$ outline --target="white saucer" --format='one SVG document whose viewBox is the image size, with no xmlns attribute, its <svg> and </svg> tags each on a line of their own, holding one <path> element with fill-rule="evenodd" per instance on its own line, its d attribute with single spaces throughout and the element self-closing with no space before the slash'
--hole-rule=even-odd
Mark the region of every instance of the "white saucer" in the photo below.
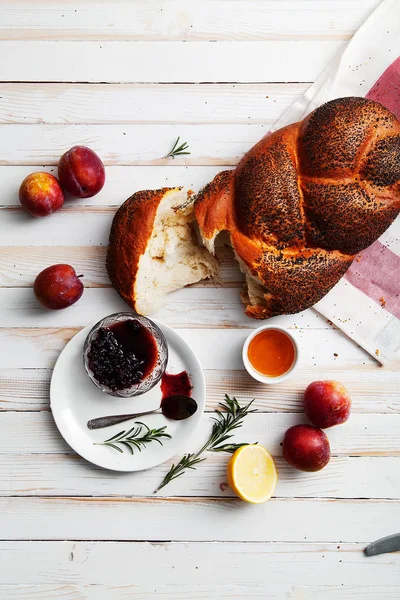
<svg viewBox="0 0 400 600">
<path fill-rule="evenodd" d="M 172 374 L 187 370 L 193 387 L 192 394 L 198 405 L 196 413 L 188 419 L 181 421 L 172 421 L 167 419 L 160 413 L 145 416 L 138 419 L 153 429 L 167 425 L 167 431 L 173 439 L 162 439 L 163 446 L 154 441 L 132 455 L 125 448 L 123 455 L 110 447 L 94 444 L 103 441 L 123 430 L 129 430 L 136 420 L 97 430 L 88 430 L 87 420 L 101 416 L 144 411 L 159 407 L 161 400 L 160 383 L 143 395 L 131 398 L 117 398 L 101 392 L 88 377 L 83 364 L 83 345 L 92 325 L 85 328 L 73 337 L 61 353 L 54 368 L 50 388 L 50 402 L 52 413 L 60 433 L 73 450 L 87 460 L 101 467 L 117 471 L 139 471 L 153 467 L 166 461 L 179 452 L 182 446 L 190 438 L 201 421 L 205 402 L 205 381 L 201 366 L 193 350 L 179 334 L 166 325 L 154 320 L 163 332 L 167 340 L 169 351 L 167 372 Z"/>
</svg>

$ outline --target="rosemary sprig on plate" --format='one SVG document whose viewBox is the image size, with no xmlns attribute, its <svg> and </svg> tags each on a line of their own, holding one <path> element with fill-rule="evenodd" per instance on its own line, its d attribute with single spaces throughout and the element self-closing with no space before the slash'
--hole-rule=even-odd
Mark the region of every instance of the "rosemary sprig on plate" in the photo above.
<svg viewBox="0 0 400 600">
<path fill-rule="evenodd" d="M 97 443 L 94 445 L 104 445 L 114 449 L 123 454 L 124 449 L 127 448 L 133 455 L 135 449 L 140 452 L 149 443 L 155 441 L 162 445 L 163 445 L 161 439 L 166 438 L 171 439 L 171 435 L 165 432 L 167 425 L 157 429 L 151 429 L 145 424 L 141 422 L 136 422 L 132 428 L 128 431 L 124 430 L 103 442 Z M 143 434 L 142 433 L 143 427 L 145 430 Z"/>
<path fill-rule="evenodd" d="M 173 480 L 183 475 L 186 469 L 195 469 L 195 465 L 207 459 L 201 455 L 206 451 L 234 453 L 240 447 L 248 443 L 226 443 L 233 435 L 233 431 L 241 427 L 243 423 L 243 418 L 248 414 L 257 411 L 250 408 L 254 400 L 244 406 L 240 406 L 236 398 L 225 395 L 225 401 L 218 406 L 227 411 L 223 413 L 220 409 L 216 410 L 217 416 L 212 418 L 215 420 L 210 438 L 198 452 L 184 455 L 180 461 L 175 465 L 173 464 L 161 483 L 155 492 L 157 492 Z"/>
<path fill-rule="evenodd" d="M 182 144 L 178 146 L 180 138 L 179 135 L 173 147 L 169 153 L 165 156 L 165 158 L 172 157 L 170 158 L 175 158 L 175 156 L 192 154 L 188 151 L 186 151 L 189 147 L 189 146 L 187 142 L 183 142 Z"/>
</svg>

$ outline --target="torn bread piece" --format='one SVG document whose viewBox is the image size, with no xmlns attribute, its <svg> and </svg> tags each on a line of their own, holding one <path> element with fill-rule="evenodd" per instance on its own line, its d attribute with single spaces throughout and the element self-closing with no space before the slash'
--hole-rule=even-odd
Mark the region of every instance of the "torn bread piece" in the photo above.
<svg viewBox="0 0 400 600">
<path fill-rule="evenodd" d="M 157 190 L 146 190 L 135 193 L 122 205 L 115 215 L 111 229 L 107 260 L 107 270 L 113 286 L 127 303 L 140 314 L 146 315 L 155 312 L 163 305 L 166 294 L 203 279 L 216 277 L 218 272 L 218 262 L 196 239 L 193 202 L 183 188 L 165 188 Z"/>
</svg>

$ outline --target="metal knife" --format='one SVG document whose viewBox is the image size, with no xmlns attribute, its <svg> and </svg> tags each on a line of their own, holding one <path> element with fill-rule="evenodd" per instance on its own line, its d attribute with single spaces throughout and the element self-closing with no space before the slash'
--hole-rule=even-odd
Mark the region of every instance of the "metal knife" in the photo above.
<svg viewBox="0 0 400 600">
<path fill-rule="evenodd" d="M 400 551 L 400 532 L 380 539 L 374 542 L 369 545 L 364 549 L 364 553 L 368 556 L 372 556 L 380 554 L 393 552 Z"/>
</svg>

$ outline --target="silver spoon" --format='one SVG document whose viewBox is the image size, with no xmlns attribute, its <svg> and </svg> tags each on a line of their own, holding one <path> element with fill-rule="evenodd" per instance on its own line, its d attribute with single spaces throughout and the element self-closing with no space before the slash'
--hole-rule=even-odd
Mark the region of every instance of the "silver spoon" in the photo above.
<svg viewBox="0 0 400 600">
<path fill-rule="evenodd" d="M 157 409 L 144 412 L 119 415 L 113 415 L 95 418 L 88 421 L 87 426 L 90 430 L 104 428 L 109 426 L 118 424 L 131 419 L 154 413 L 161 413 L 167 418 L 173 420 L 183 420 L 188 418 L 196 412 L 198 407 L 197 403 L 193 398 L 182 395 L 172 395 L 162 400 L 161 406 Z"/>
</svg>

